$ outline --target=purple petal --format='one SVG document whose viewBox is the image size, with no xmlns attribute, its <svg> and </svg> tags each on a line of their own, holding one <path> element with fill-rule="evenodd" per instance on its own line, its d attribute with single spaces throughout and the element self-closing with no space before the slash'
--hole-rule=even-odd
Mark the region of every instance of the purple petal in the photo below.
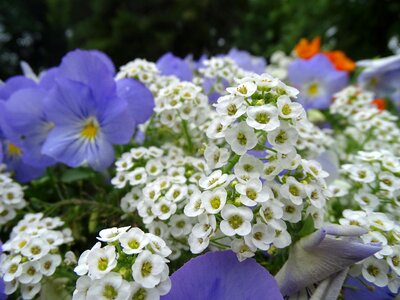
<svg viewBox="0 0 400 300">
<path fill-rule="evenodd" d="M 248 259 L 242 262 L 238 262 L 236 255 L 230 251 L 222 251 L 218 252 L 210 252 L 192 259 L 178 270 L 171 276 L 172 286 L 170 293 L 162 297 L 163 300 L 184 300 L 188 299 L 195 300 L 202 300 L 206 299 L 223 300 L 227 299 L 234 300 L 270 299 L 275 300 L 283 299 L 274 278 L 260 265 L 254 259 Z"/>
<path fill-rule="evenodd" d="M 381 250 L 381 247 L 376 245 L 366 245 L 359 242 L 353 238 L 346 238 L 338 239 L 328 234 L 351 236 L 364 232 L 359 229 L 355 229 L 356 225 L 340 229 L 339 226 L 328 226 L 317 231 L 310 235 L 305 237 L 299 241 L 290 249 L 289 258 L 288 260 L 275 277 L 277 280 L 283 295 L 291 295 L 306 287 L 325 279 L 334 274 L 352 265 L 353 264 L 366 258 Z"/>
<path fill-rule="evenodd" d="M 20 138 L 21 147 L 23 148 L 23 159 L 34 166 L 41 167 L 45 167 L 54 163 L 54 160 L 41 154 L 41 148 L 46 138 L 50 128 L 45 115 L 43 107 L 43 101 L 46 95 L 45 91 L 36 87 L 35 89 L 25 89 L 15 92 L 5 104 L 6 112 L 6 121 L 13 130 Z"/>
<path fill-rule="evenodd" d="M 27 78 L 24 76 L 16 76 L 9 78 L 5 83 L 5 84 L 0 86 L 0 100 L 6 100 L 15 92 L 20 89 L 27 88 L 32 88 L 36 87 L 36 83 L 32 80 Z"/>
<path fill-rule="evenodd" d="M 390 292 L 387 286 L 385 287 L 379 287 L 369 282 L 362 278 L 359 280 L 353 277 L 349 276 L 346 281 L 343 288 L 344 294 L 344 299 L 352 299 L 375 300 L 389 300 L 393 299 L 396 295 Z M 365 286 L 370 286 L 371 289 L 369 289 Z M 365 283 L 360 282 L 361 280 Z"/>
<path fill-rule="evenodd" d="M 60 78 L 57 81 L 56 87 L 51 90 L 44 102 L 45 109 L 48 119 L 58 125 L 64 125 L 75 124 L 83 120 L 96 113 L 97 104 L 94 99 L 89 88 L 84 84 L 66 79 Z"/>
<path fill-rule="evenodd" d="M 158 69 L 160 70 L 163 75 L 174 75 L 183 81 L 191 81 L 193 76 L 189 65 L 187 61 L 176 56 L 174 56 L 170 51 L 158 59 L 156 64 Z"/>
<path fill-rule="evenodd" d="M 110 61 L 104 59 L 104 55 L 100 55 L 98 51 L 95 52 L 91 51 L 77 49 L 77 50 L 72 51 L 65 55 L 59 68 L 60 70 L 60 75 L 72 80 L 81 82 L 90 87 L 95 98 L 99 101 L 112 95 L 115 91 L 115 82 L 113 77 L 114 75 L 110 67 Z"/>
<path fill-rule="evenodd" d="M 153 113 L 154 105 L 154 98 L 151 92 L 141 83 L 133 79 L 128 78 L 117 81 L 117 93 L 119 97 L 126 100 L 128 104 L 129 110 L 137 124 L 143 123 L 147 121 Z"/>
<path fill-rule="evenodd" d="M 252 56 L 249 52 L 232 48 L 229 52 L 227 56 L 228 57 L 235 61 L 238 66 L 243 69 L 246 70 L 257 73 L 257 74 L 261 74 L 265 72 L 266 64 L 266 60 L 262 57 L 258 57 Z"/>
</svg>

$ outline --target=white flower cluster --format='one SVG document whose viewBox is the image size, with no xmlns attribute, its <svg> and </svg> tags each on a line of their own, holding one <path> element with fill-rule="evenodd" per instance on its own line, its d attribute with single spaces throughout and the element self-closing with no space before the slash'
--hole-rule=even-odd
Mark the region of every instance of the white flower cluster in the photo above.
<svg viewBox="0 0 400 300">
<path fill-rule="evenodd" d="M 211 139 L 215 139 L 216 145 L 208 145 L 205 151 L 205 158 L 212 172 L 199 180 L 199 188 L 201 192 L 192 196 L 184 211 L 188 217 L 198 217 L 198 223 L 193 228 L 189 238 L 189 245 L 193 253 L 201 253 L 210 244 L 224 248 L 230 248 L 237 253 L 240 260 L 253 256 L 257 249 L 264 250 L 287 247 L 293 241 L 286 224 L 295 224 L 309 216 L 313 219 L 315 227 L 320 227 L 323 221 L 325 201 L 328 193 L 324 179 L 328 175 L 317 162 L 304 160 L 296 151 L 296 142 L 299 136 L 298 128 L 307 122 L 305 111 L 301 105 L 291 101 L 290 97 L 295 97 L 299 92 L 267 74 L 250 76 L 241 80 L 237 87 L 226 88 L 229 94 L 219 98 L 216 105 L 218 117 L 212 121 L 207 131 L 207 136 Z M 250 150 L 266 150 L 266 155 L 259 152 L 258 157 L 246 153 Z"/>
<path fill-rule="evenodd" d="M 366 211 L 379 211 L 387 213 L 395 218 L 399 218 L 400 214 L 399 210 L 400 204 L 400 159 L 387 150 L 369 152 L 361 151 L 352 156 L 352 164 L 343 164 L 341 167 L 342 178 L 337 182 L 330 186 L 334 197 L 337 197 L 337 201 L 344 202 L 343 204 L 353 206 L 356 204 L 358 208 Z M 340 184 L 346 181 L 346 185 Z"/>
<path fill-rule="evenodd" d="M 4 253 L 1 258 L 1 276 L 5 283 L 6 287 L 5 291 L 7 295 L 14 293 L 19 286 L 21 295 L 23 299 L 32 299 L 40 292 L 42 278 L 53 275 L 56 269 L 61 263 L 61 256 L 59 252 L 59 247 L 64 244 L 72 242 L 71 230 L 67 228 L 62 230 L 56 229 L 65 224 L 58 217 L 54 218 L 47 217 L 43 219 L 43 214 L 39 213 L 35 214 L 26 214 L 22 220 L 13 228 L 9 240 L 3 246 Z"/>
<path fill-rule="evenodd" d="M 0 164 L 0 225 L 4 224 L 13 219 L 16 215 L 16 211 L 21 209 L 26 206 L 26 202 L 24 199 L 24 195 L 22 187 L 16 182 L 11 178 L 10 174 L 5 172 L 5 167 Z"/>
<path fill-rule="evenodd" d="M 120 228 L 115 227 L 101 230 L 98 238 L 101 242 L 97 242 L 91 249 L 83 252 L 79 259 L 78 264 L 74 270 L 80 277 L 77 281 L 75 290 L 73 294 L 73 300 L 110 299 L 126 300 L 131 299 L 159 299 L 161 295 L 168 293 L 171 287 L 167 257 L 170 255 L 171 251 L 166 245 L 165 241 L 158 237 L 150 233 L 145 233 L 139 228 L 129 226 Z M 102 248 L 101 241 L 108 244 Z"/>
<path fill-rule="evenodd" d="M 203 132 L 204 130 L 204 123 L 210 116 L 210 108 L 207 96 L 202 93 L 202 89 L 190 82 L 175 82 L 160 90 L 157 97 L 155 99 L 155 109 L 154 109 L 161 124 L 177 132 L 181 132 L 182 126 L 187 126 L 192 136 L 193 139 L 194 131 Z M 182 125 L 182 122 L 187 123 Z"/>
<path fill-rule="evenodd" d="M 155 63 L 148 61 L 144 59 L 136 59 L 122 66 L 116 76 L 116 81 L 125 78 L 132 78 L 137 80 L 141 82 L 156 96 L 161 89 L 173 83 L 179 82 L 178 78 L 174 76 L 165 76 L 161 75 Z"/>
<path fill-rule="evenodd" d="M 368 233 L 364 234 L 361 238 L 365 244 L 378 243 L 382 246 L 382 250 L 378 252 L 373 256 L 353 266 L 350 272 L 351 276 L 357 276 L 361 274 L 368 281 L 380 287 L 388 286 L 391 292 L 397 293 L 400 286 L 400 226 L 395 222 L 389 219 L 386 214 L 380 212 L 364 211 L 356 211 L 347 209 L 343 211 L 343 217 L 338 221 L 343 225 L 356 225 L 367 229 Z"/>
<path fill-rule="evenodd" d="M 116 162 L 117 174 L 112 180 L 112 184 L 119 188 L 123 188 L 128 184 L 131 190 L 121 201 L 121 209 L 127 213 L 137 211 L 149 231 L 163 238 L 173 250 L 172 259 L 180 256 L 181 249 L 187 245 L 187 234 L 192 230 L 192 221 L 183 214 L 183 209 L 191 196 L 198 193 L 197 182 L 207 167 L 204 160 L 191 157 L 185 157 L 182 149 L 166 144 L 164 150 L 153 147 L 147 149 L 143 147 L 132 149 L 129 153 L 124 153 L 120 159 Z"/>
<path fill-rule="evenodd" d="M 340 156 L 346 155 L 345 149 L 351 149 L 355 147 L 359 150 L 372 151 L 378 149 L 387 150 L 396 155 L 400 155 L 400 130 L 396 123 L 398 118 L 386 110 L 379 110 L 373 103 L 374 98 L 372 93 L 364 91 L 357 87 L 353 86 L 349 86 L 334 96 L 334 101 L 330 108 L 331 113 L 343 117 L 342 123 L 343 138 L 339 134 L 336 138 L 339 142 L 334 144 L 339 147 Z M 342 158 L 347 159 L 347 157 Z"/>
<path fill-rule="evenodd" d="M 212 57 L 203 62 L 203 67 L 198 70 L 202 78 L 194 78 L 194 83 L 198 81 L 199 85 L 203 85 L 205 91 L 208 95 L 216 92 L 221 95 L 226 94 L 225 88 L 230 85 L 234 84 L 236 78 L 240 78 L 251 73 L 242 69 L 231 59 L 227 57 Z"/>
<path fill-rule="evenodd" d="M 282 51 L 276 51 L 271 55 L 270 60 L 268 65 L 265 70 L 273 76 L 281 80 L 283 80 L 287 79 L 288 72 L 288 68 L 289 64 L 293 61 L 293 57 L 289 56 L 285 56 L 287 55 Z"/>
</svg>

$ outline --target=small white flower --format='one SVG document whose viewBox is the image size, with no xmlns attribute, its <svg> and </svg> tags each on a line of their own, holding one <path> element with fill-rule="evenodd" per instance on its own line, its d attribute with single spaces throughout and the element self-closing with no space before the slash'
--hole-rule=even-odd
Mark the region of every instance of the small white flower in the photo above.
<svg viewBox="0 0 400 300">
<path fill-rule="evenodd" d="M 269 143 L 280 152 L 286 154 L 293 151 L 293 150 L 298 138 L 298 134 L 296 130 L 288 125 L 282 125 L 282 122 L 280 127 L 268 133 L 268 134 L 267 138 Z"/>
<path fill-rule="evenodd" d="M 72 300 L 86 300 L 87 294 L 88 291 L 91 285 L 92 281 L 89 276 L 81 276 L 83 277 L 79 277 L 76 283 L 76 288 L 73 293 L 72 298 Z"/>
<path fill-rule="evenodd" d="M 153 206 L 152 207 L 152 213 L 156 216 L 161 220 L 165 220 L 170 219 L 171 215 L 175 213 L 177 209 L 177 205 L 173 202 L 164 198 L 162 198 Z"/>
<path fill-rule="evenodd" d="M 180 237 L 185 236 L 191 232 L 192 226 L 190 220 L 184 215 L 173 215 L 170 219 L 169 223 L 170 227 L 170 232 L 172 236 L 176 238 Z"/>
<path fill-rule="evenodd" d="M 283 215 L 282 203 L 276 200 L 271 200 L 273 201 L 268 201 L 262 204 L 259 213 L 264 222 L 268 224 L 272 223 L 276 221 L 274 220 L 281 219 Z"/>
<path fill-rule="evenodd" d="M 117 264 L 117 256 L 116 251 L 114 246 L 106 246 L 103 248 L 99 248 L 91 250 L 87 258 L 88 272 L 89 277 L 93 279 L 98 279 L 102 277 L 113 269 L 114 269 Z"/>
<path fill-rule="evenodd" d="M 206 160 L 207 164 L 211 169 L 218 168 L 219 168 L 225 165 L 229 158 L 230 153 L 228 149 L 224 148 L 220 148 L 213 144 L 207 146 L 204 152 L 204 156 Z"/>
<path fill-rule="evenodd" d="M 43 276 L 40 271 L 41 267 L 39 262 L 37 261 L 33 261 L 31 262 L 27 262 L 22 264 L 22 274 L 19 276 L 18 281 L 23 284 L 34 284 L 39 283 Z"/>
<path fill-rule="evenodd" d="M 244 122 L 242 122 L 226 130 L 225 134 L 225 138 L 228 143 L 231 147 L 233 152 L 239 155 L 245 154 L 248 150 L 252 149 L 257 145 L 258 141 L 257 137 L 254 132 L 255 131 Z"/>
<path fill-rule="evenodd" d="M 22 272 L 21 257 L 20 255 L 17 255 L 13 257 L 9 257 L 1 262 L 1 273 L 5 282 L 10 282 L 17 278 L 21 275 Z"/>
<path fill-rule="evenodd" d="M 218 102 L 215 106 L 216 106 L 216 110 L 220 116 L 226 117 L 226 120 L 230 120 L 227 122 L 231 123 L 234 121 L 246 112 L 246 107 L 242 98 L 241 97 L 237 97 L 230 95 L 219 97 Z"/>
<path fill-rule="evenodd" d="M 294 177 L 290 176 L 286 179 L 286 183 L 281 186 L 280 191 L 281 195 L 286 198 L 291 200 L 294 204 L 298 205 L 302 204 L 305 193 L 303 184 L 299 183 Z"/>
<path fill-rule="evenodd" d="M 283 214 L 282 219 L 291 223 L 295 223 L 299 222 L 302 218 L 302 215 L 303 205 L 297 205 L 295 204 L 291 201 L 287 199 L 283 199 L 281 200 L 284 205 L 283 210 Z"/>
<path fill-rule="evenodd" d="M 222 210 L 226 203 L 227 195 L 226 189 L 221 187 L 211 191 L 206 191 L 202 193 L 201 197 L 203 206 L 206 211 L 211 214 L 216 214 L 220 212 Z"/>
<path fill-rule="evenodd" d="M 245 240 L 251 240 L 251 241 L 255 246 L 261 250 L 265 251 L 268 250 L 275 237 L 275 230 L 271 227 L 263 223 L 259 222 L 253 226 L 252 229 L 251 233 L 249 235 L 245 236 Z"/>
<path fill-rule="evenodd" d="M 286 223 L 282 220 L 276 220 L 276 222 L 271 223 L 267 225 L 269 228 L 268 230 L 274 230 L 274 237 L 273 242 L 274 246 L 280 249 L 280 248 L 284 248 L 290 245 L 291 243 L 291 235 L 287 232 L 287 228 Z"/>
<path fill-rule="evenodd" d="M 56 269 L 61 263 L 61 256 L 57 254 L 48 254 L 46 255 L 40 259 L 41 271 L 42 274 L 46 276 L 50 276 L 53 275 Z"/>
<path fill-rule="evenodd" d="M 234 168 L 234 173 L 237 179 L 241 181 L 242 182 L 246 182 L 251 179 L 254 178 L 259 178 L 260 175 L 263 171 L 264 166 L 262 162 L 254 156 L 247 154 L 242 155 L 239 160 L 235 165 Z"/>
<path fill-rule="evenodd" d="M 246 120 L 247 124 L 251 127 L 255 129 L 262 130 L 269 132 L 274 130 L 280 126 L 280 122 L 278 116 L 278 111 L 276 107 L 270 104 L 259 106 L 251 106 L 247 108 L 247 114 L 248 118 Z"/>
<path fill-rule="evenodd" d="M 239 86 L 235 87 L 228 87 L 226 90 L 227 92 L 231 94 L 240 96 L 245 97 L 249 97 L 255 93 L 257 89 L 257 85 L 254 83 L 250 81 L 248 81 L 240 84 Z"/>
<path fill-rule="evenodd" d="M 39 283 L 35 283 L 37 284 L 25 284 L 21 285 L 21 293 L 22 299 L 32 299 L 39 293 L 41 289 L 41 284 Z"/>
<path fill-rule="evenodd" d="M 132 266 L 132 275 L 134 280 L 141 285 L 146 288 L 153 288 L 168 276 L 168 267 L 165 262 L 163 258 L 159 255 L 153 254 L 149 251 L 145 250 L 139 254 Z"/>
<path fill-rule="evenodd" d="M 147 174 L 145 168 L 141 167 L 137 168 L 127 174 L 127 178 L 132 186 L 138 185 L 141 184 L 146 183 L 147 178 Z"/>
<path fill-rule="evenodd" d="M 262 182 L 258 179 L 254 179 L 249 180 L 246 184 L 237 183 L 235 187 L 236 191 L 240 194 L 240 199 L 241 203 L 247 206 L 254 206 L 258 203 L 265 202 L 269 200 L 271 191 L 270 193 L 267 186 L 263 187 Z"/>
<path fill-rule="evenodd" d="M 40 238 L 33 238 L 35 239 L 31 239 L 27 245 L 21 251 L 22 254 L 27 257 L 31 260 L 38 260 L 47 254 L 50 250 L 50 246 L 48 242 L 44 239 Z"/>
<path fill-rule="evenodd" d="M 236 234 L 241 235 L 239 236 L 244 236 L 250 233 L 251 229 L 251 224 L 250 222 L 253 218 L 253 213 L 251 209 L 246 207 L 237 207 L 231 204 L 227 204 L 222 210 L 221 215 L 223 219 L 220 224 L 220 228 L 223 233 L 228 236 L 232 236 Z"/>
<path fill-rule="evenodd" d="M 373 210 L 378 206 L 380 201 L 379 200 L 376 196 L 370 193 L 362 191 L 360 191 L 360 192 L 354 195 L 354 200 L 359 204 L 362 209 L 367 210 Z"/>
<path fill-rule="evenodd" d="M 192 233 L 194 236 L 199 238 L 201 237 L 205 237 L 211 235 L 215 230 L 217 225 L 216 224 L 216 219 L 214 215 L 209 215 L 205 213 L 197 217 L 199 222 L 193 226 Z"/>
<path fill-rule="evenodd" d="M 126 226 L 128 227 L 123 227 L 119 228 L 115 227 L 104 229 L 99 232 L 99 237 L 97 237 L 97 239 L 103 242 L 113 242 L 119 239 L 121 235 L 127 231 L 130 227 L 131 226 Z"/>
<path fill-rule="evenodd" d="M 388 279 L 387 275 L 389 270 L 389 267 L 385 261 L 379 260 L 375 258 L 371 257 L 364 261 L 362 270 L 362 274 L 365 279 L 370 282 L 380 287 L 385 287 L 388 283 Z"/>
<path fill-rule="evenodd" d="M 131 293 L 131 286 L 127 281 L 122 279 L 122 276 L 118 273 L 114 272 L 110 272 L 100 279 L 93 282 L 87 292 L 87 299 L 116 300 L 123 300 L 128 299 Z"/>
<path fill-rule="evenodd" d="M 280 117 L 286 119 L 292 119 L 296 118 L 302 113 L 303 113 L 304 109 L 301 104 L 296 102 L 292 102 L 288 96 L 284 95 L 279 97 L 277 101 L 277 105 Z"/>
<path fill-rule="evenodd" d="M 221 170 L 216 170 L 209 175 L 207 176 L 203 175 L 200 179 L 199 182 L 199 186 L 206 190 L 212 189 L 218 186 L 224 186 L 230 183 L 234 176 L 230 176 L 227 174 L 223 174 Z"/>
<path fill-rule="evenodd" d="M 149 240 L 145 233 L 140 229 L 135 227 L 122 234 L 119 238 L 119 242 L 120 242 L 123 249 L 121 250 L 125 253 L 129 255 L 132 254 L 140 253 L 145 246 L 149 243 Z"/>
<path fill-rule="evenodd" d="M 242 239 L 234 239 L 231 243 L 231 245 L 232 251 L 236 253 L 237 257 L 240 262 L 244 261 L 246 259 L 254 256 L 257 249 L 252 243 L 247 243 Z"/>
<path fill-rule="evenodd" d="M 202 195 L 200 191 L 197 191 L 190 196 L 189 202 L 185 205 L 184 210 L 184 214 L 189 217 L 195 217 L 200 215 L 204 212 L 204 208 L 202 200 Z"/>
<path fill-rule="evenodd" d="M 168 200 L 175 202 L 175 203 L 180 201 L 185 197 L 187 196 L 187 187 L 188 186 L 184 185 L 173 184 L 170 188 L 168 192 L 165 194 L 165 198 Z"/>
<path fill-rule="evenodd" d="M 198 254 L 202 252 L 208 247 L 209 243 L 209 238 L 208 236 L 198 237 L 193 234 L 190 234 L 188 240 L 189 245 L 190 247 L 190 251 L 194 254 Z"/>
</svg>

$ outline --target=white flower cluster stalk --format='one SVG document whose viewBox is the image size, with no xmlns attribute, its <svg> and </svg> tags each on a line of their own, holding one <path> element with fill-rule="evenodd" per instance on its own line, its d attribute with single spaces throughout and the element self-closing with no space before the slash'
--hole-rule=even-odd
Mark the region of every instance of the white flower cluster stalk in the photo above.
<svg viewBox="0 0 400 300">
<path fill-rule="evenodd" d="M 72 242 L 71 230 L 67 228 L 63 229 L 57 229 L 65 224 L 58 217 L 54 218 L 47 217 L 43 219 L 43 214 L 39 213 L 35 214 L 26 214 L 22 220 L 13 228 L 9 240 L 3 246 L 4 253 L 1 258 L 1 276 L 5 282 L 7 295 L 13 294 L 19 288 L 23 299 L 32 299 L 40 292 L 42 279 L 53 275 L 62 261 L 59 249 L 61 245 Z"/>
<path fill-rule="evenodd" d="M 167 143 L 164 150 L 154 147 L 146 148 L 142 147 L 133 149 L 129 152 L 123 154 L 121 158 L 116 162 L 117 171 L 116 175 L 112 180 L 112 184 L 119 188 L 123 188 L 127 185 L 132 189 L 121 201 L 121 207 L 124 212 L 131 213 L 137 211 L 149 231 L 161 237 L 166 241 L 173 251 L 171 259 L 179 257 L 182 248 L 187 248 L 187 236 L 192 228 L 192 220 L 183 214 L 184 207 L 194 195 L 198 194 L 197 182 L 208 166 L 203 159 L 185 156 L 183 150 Z"/>
<path fill-rule="evenodd" d="M 334 147 L 339 150 L 338 153 L 342 159 L 349 160 L 346 156 L 347 150 L 356 147 L 360 150 L 369 151 L 375 151 L 376 149 L 387 150 L 396 155 L 400 155 L 400 130 L 396 123 L 399 118 L 386 110 L 379 110 L 373 103 L 374 98 L 372 93 L 364 91 L 357 87 L 353 86 L 349 86 L 334 96 L 334 101 L 330 108 L 330 112 L 335 115 L 342 117 L 341 124 L 343 135 L 338 134 L 335 138 L 337 142 Z"/>
<path fill-rule="evenodd" d="M 168 293 L 171 287 L 167 257 L 170 255 L 171 251 L 167 246 L 164 240 L 150 233 L 145 233 L 139 228 L 129 226 L 120 228 L 115 227 L 101 230 L 98 238 L 101 242 L 97 242 L 91 249 L 83 252 L 74 271 L 80 276 L 76 284 L 76 288 L 73 294 L 73 300 L 109 299 L 116 300 L 141 299 L 159 299 L 161 295 Z M 102 248 L 102 242 L 108 244 Z"/>
<path fill-rule="evenodd" d="M 120 67 L 120 70 L 115 77 L 117 81 L 124 78 L 132 78 L 137 80 L 141 82 L 156 96 L 161 89 L 173 83 L 179 82 L 179 79 L 175 76 L 169 76 L 161 75 L 155 63 L 148 61 L 144 59 L 136 59 Z"/>
<path fill-rule="evenodd" d="M 353 210 L 347 209 L 343 211 L 343 217 L 338 221 L 343 225 L 356 225 L 367 229 L 369 232 L 361 236 L 362 239 L 365 244 L 374 243 L 378 243 L 382 246 L 382 250 L 378 252 L 373 256 L 353 266 L 350 272 L 352 276 L 362 275 L 366 280 L 380 287 L 388 286 L 391 292 L 397 293 L 400 286 L 400 226 L 385 214 L 380 212 Z"/>
<path fill-rule="evenodd" d="M 194 82 L 199 85 L 203 85 L 205 91 L 208 95 L 215 92 L 221 95 L 226 94 L 226 87 L 234 84 L 236 78 L 241 78 L 251 73 L 242 69 L 231 59 L 227 57 L 212 57 L 203 62 L 203 67 L 198 70 L 201 76 L 194 79 Z"/>
<path fill-rule="evenodd" d="M 24 195 L 22 187 L 17 182 L 13 181 L 10 174 L 5 172 L 5 166 L 0 165 L 0 225 L 4 224 L 16 217 L 16 211 L 21 209 L 26 206 L 26 202 L 24 199 Z"/>
</svg>

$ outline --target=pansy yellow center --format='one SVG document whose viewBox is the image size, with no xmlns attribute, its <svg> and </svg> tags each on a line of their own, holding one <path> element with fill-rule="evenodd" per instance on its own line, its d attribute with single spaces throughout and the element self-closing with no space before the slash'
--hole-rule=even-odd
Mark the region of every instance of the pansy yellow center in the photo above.
<svg viewBox="0 0 400 300">
<path fill-rule="evenodd" d="M 317 83 L 313 83 L 309 85 L 308 90 L 308 94 L 312 96 L 315 96 L 317 93 L 318 95 L 319 87 Z"/>
<path fill-rule="evenodd" d="M 8 144 L 8 149 L 7 149 L 9 154 L 12 155 L 20 156 L 22 152 L 21 148 L 20 148 L 17 146 L 11 143 Z"/>
<path fill-rule="evenodd" d="M 80 133 L 82 137 L 83 137 L 90 140 L 94 139 L 97 135 L 99 127 L 96 121 L 92 119 L 88 121 L 83 128 Z"/>
</svg>

